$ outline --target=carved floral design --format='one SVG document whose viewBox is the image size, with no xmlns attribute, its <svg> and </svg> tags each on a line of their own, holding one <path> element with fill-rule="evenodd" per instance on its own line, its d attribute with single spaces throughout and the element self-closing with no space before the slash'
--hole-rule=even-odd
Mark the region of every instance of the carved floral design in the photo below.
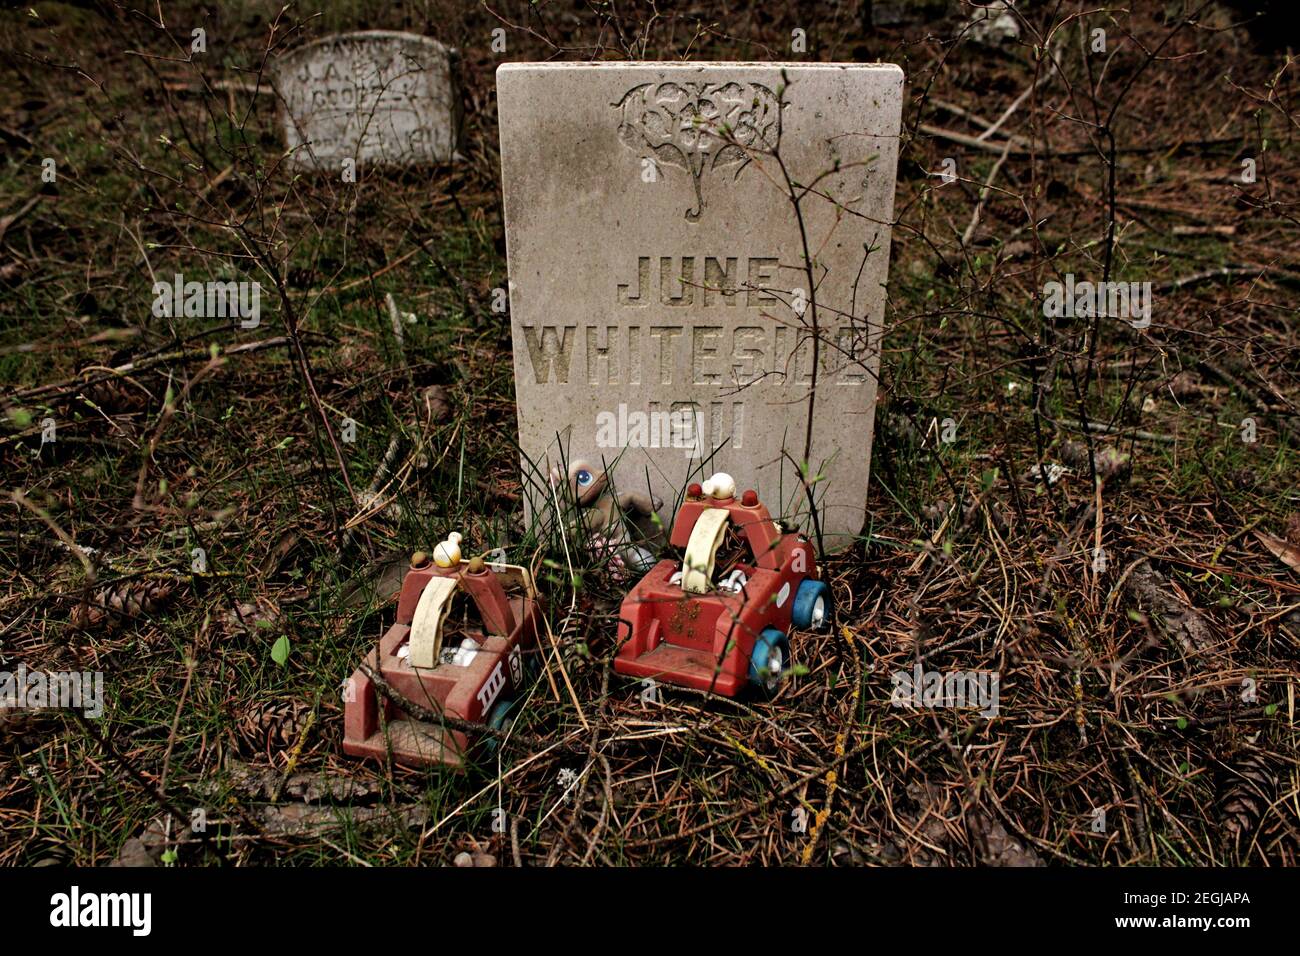
<svg viewBox="0 0 1300 956">
<path fill-rule="evenodd" d="M 660 164 L 680 168 L 690 175 L 695 195 L 695 206 L 684 213 L 687 221 L 698 221 L 705 205 L 700 181 L 708 170 L 733 170 L 732 179 L 738 178 L 751 160 L 753 151 L 774 151 L 779 138 L 780 103 L 773 91 L 758 83 L 688 83 L 665 82 L 642 84 L 631 89 L 613 106 L 620 111 L 619 139 L 627 148 L 639 154 L 651 153 Z"/>
</svg>

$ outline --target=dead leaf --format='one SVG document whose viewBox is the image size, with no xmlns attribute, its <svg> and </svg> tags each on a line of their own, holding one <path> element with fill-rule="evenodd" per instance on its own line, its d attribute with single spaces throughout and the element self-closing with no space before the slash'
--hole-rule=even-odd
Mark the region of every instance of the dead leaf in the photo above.
<svg viewBox="0 0 1300 956">
<path fill-rule="evenodd" d="M 254 601 L 237 603 L 225 616 L 224 620 L 228 633 L 235 634 L 242 632 L 256 636 L 263 637 L 280 632 L 281 613 L 275 601 L 267 596 L 257 596 Z"/>
<path fill-rule="evenodd" d="M 1276 557 L 1295 571 L 1300 571 L 1300 549 L 1280 539 L 1264 533 L 1256 529 L 1253 533 L 1258 540 Z"/>
<path fill-rule="evenodd" d="M 1008 832 L 1001 822 L 981 810 L 975 810 L 969 817 L 969 826 L 972 831 L 976 831 L 982 836 L 986 853 L 984 861 L 985 865 L 1008 867 L 1042 867 L 1046 864 L 1034 851 Z"/>
<path fill-rule="evenodd" d="M 270 577 L 280 572 L 289 556 L 299 544 L 300 536 L 296 531 L 290 530 L 282 534 L 273 549 L 266 555 L 261 564 L 261 569 L 264 577 Z"/>
<path fill-rule="evenodd" d="M 451 403 L 446 389 L 441 385 L 431 385 L 422 390 L 422 402 L 426 415 L 426 420 L 430 423 L 439 423 L 447 418 L 451 410 Z"/>
<path fill-rule="evenodd" d="M 351 581 L 346 587 L 340 601 L 341 607 L 350 608 L 364 606 L 379 607 L 395 599 L 401 589 L 406 574 L 410 569 L 411 554 L 404 552 L 390 552 Z"/>
<path fill-rule="evenodd" d="M 1094 442 L 1096 475 L 1104 481 L 1125 478 L 1131 470 L 1132 465 L 1131 456 L 1127 453 L 1121 452 L 1113 446 L 1102 443 Z M 1062 444 L 1059 453 L 1063 462 L 1082 474 L 1089 473 L 1090 452 L 1087 445 L 1081 442 L 1067 441 Z"/>
<path fill-rule="evenodd" d="M 1300 512 L 1291 515 L 1287 523 L 1285 537 L 1288 542 L 1295 546 L 1300 547 Z"/>
<path fill-rule="evenodd" d="M 1200 395 L 1202 388 L 1198 378 L 1192 371 L 1182 370 L 1175 374 L 1168 384 L 1168 388 L 1173 397 L 1181 401 L 1194 399 Z"/>
</svg>

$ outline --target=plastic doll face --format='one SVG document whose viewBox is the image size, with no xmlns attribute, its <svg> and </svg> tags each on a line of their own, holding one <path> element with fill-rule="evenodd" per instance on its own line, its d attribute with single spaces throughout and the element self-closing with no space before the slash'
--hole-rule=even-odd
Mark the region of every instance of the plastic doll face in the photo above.
<svg viewBox="0 0 1300 956">
<path fill-rule="evenodd" d="M 570 477 L 576 500 L 584 506 L 589 505 L 597 500 L 606 487 L 608 480 L 604 472 L 598 470 L 585 461 L 581 460 L 572 463 L 569 470 Z"/>
</svg>

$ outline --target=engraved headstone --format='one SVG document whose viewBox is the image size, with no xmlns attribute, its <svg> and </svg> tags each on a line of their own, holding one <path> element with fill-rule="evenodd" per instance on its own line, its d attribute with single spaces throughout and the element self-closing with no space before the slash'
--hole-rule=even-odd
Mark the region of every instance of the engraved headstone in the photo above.
<svg viewBox="0 0 1300 956">
<path fill-rule="evenodd" d="M 811 398 L 812 432 L 810 474 L 827 547 L 844 546 L 864 525 L 904 77 L 896 65 L 723 64 L 519 64 L 502 65 L 496 73 L 520 443 L 529 511 L 545 506 L 551 468 L 580 458 L 612 472 L 618 491 L 647 492 L 663 500 L 665 521 L 688 483 L 724 470 L 791 522 L 813 529 L 798 463 L 804 461 Z"/>
<path fill-rule="evenodd" d="M 452 50 L 429 38 L 400 32 L 367 31 L 326 37 L 295 49 L 277 61 L 273 83 L 283 104 L 282 117 L 287 147 L 292 151 L 292 163 L 301 168 L 338 171 L 346 159 L 356 165 L 402 166 L 451 162 L 455 151 L 458 109 L 451 76 Z"/>
</svg>

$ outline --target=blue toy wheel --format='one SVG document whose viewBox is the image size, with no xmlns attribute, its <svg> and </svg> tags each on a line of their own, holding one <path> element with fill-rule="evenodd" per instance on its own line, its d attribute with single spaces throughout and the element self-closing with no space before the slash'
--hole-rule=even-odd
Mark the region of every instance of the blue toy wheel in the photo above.
<svg viewBox="0 0 1300 956">
<path fill-rule="evenodd" d="M 774 692 L 779 685 L 782 676 L 790 670 L 790 663 L 789 641 L 786 635 L 776 628 L 768 627 L 761 632 L 752 649 L 749 670 L 749 678 L 752 683 L 769 694 Z"/>
<path fill-rule="evenodd" d="M 806 578 L 799 586 L 795 596 L 792 611 L 792 619 L 795 626 L 804 629 L 820 630 L 829 626 L 831 613 L 831 597 L 828 585 L 822 581 Z"/>
<path fill-rule="evenodd" d="M 490 729 L 502 732 L 507 732 L 512 724 L 514 719 L 515 700 L 506 698 L 497 702 L 490 711 L 486 724 Z M 487 735 L 485 739 L 485 747 L 489 753 L 497 751 L 502 739 L 494 735 Z"/>
</svg>

